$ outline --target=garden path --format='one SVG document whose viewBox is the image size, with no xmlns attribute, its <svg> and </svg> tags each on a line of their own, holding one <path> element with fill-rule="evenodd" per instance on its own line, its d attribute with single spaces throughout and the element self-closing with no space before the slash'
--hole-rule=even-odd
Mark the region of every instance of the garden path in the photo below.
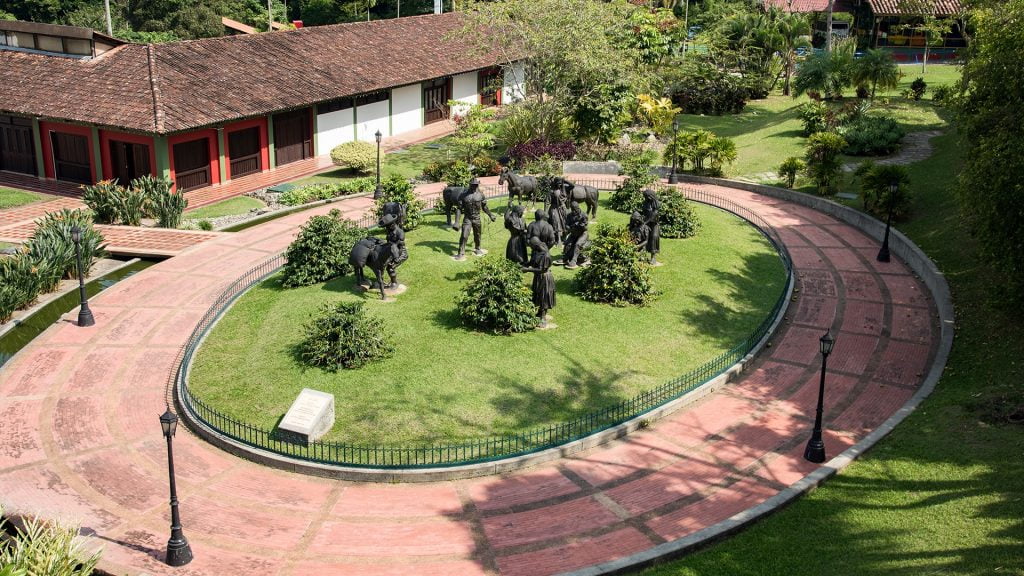
<svg viewBox="0 0 1024 576">
<path fill-rule="evenodd" d="M 165 443 L 156 417 L 164 411 L 166 386 L 180 348 L 206 309 L 226 286 L 245 271 L 285 248 L 307 217 L 336 208 L 355 218 L 370 208 L 369 198 L 351 198 L 207 241 L 119 283 L 92 300 L 96 326 L 77 328 L 73 311 L 16 355 L 0 372 L 0 500 L 10 511 L 78 521 L 90 543 L 104 546 L 102 568 L 117 574 L 386 575 L 544 575 L 570 571 L 629 556 L 700 532 L 768 500 L 818 468 L 801 457 L 811 427 L 819 373 L 818 337 L 829 327 L 836 336 L 825 400 L 825 441 L 830 457 L 856 443 L 901 407 L 919 386 L 935 354 L 939 328 L 926 290 L 902 262 L 876 262 L 877 243 L 852 227 L 805 207 L 735 189 L 703 186 L 747 207 L 775 225 L 793 257 L 798 293 L 771 344 L 744 374 L 704 400 L 622 440 L 508 476 L 411 485 L 364 484 L 311 477 L 265 468 L 220 451 L 180 427 L 174 444 L 182 520 L 196 558 L 189 566 L 172 570 L 161 562 L 169 531 Z"/>
</svg>

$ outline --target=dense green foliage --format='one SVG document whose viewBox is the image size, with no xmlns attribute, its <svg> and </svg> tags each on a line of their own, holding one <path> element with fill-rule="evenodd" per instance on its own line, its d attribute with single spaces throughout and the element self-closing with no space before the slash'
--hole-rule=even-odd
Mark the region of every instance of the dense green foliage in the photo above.
<svg viewBox="0 0 1024 576">
<path fill-rule="evenodd" d="M 636 246 L 625 227 L 613 227 L 607 224 L 601 223 L 596 228 L 588 254 L 591 263 L 577 272 L 575 282 L 575 291 L 586 301 L 606 303 L 616 306 L 636 305 L 641 306 L 649 304 L 656 295 L 645 253 Z"/>
<path fill-rule="evenodd" d="M 496 138 L 490 127 L 489 121 L 493 119 L 495 111 L 477 104 L 467 106 L 464 102 L 450 100 L 449 105 L 453 111 L 452 118 L 455 125 L 455 132 L 450 139 L 451 145 L 467 164 L 493 146 Z"/>
<path fill-rule="evenodd" d="M 792 156 L 784 160 L 778 169 L 778 174 L 780 178 L 784 178 L 786 186 L 793 189 L 798 174 L 804 171 L 806 167 L 805 163 L 800 157 Z"/>
<path fill-rule="evenodd" d="M 870 98 L 874 99 L 878 87 L 885 89 L 895 88 L 898 84 L 901 74 L 898 66 L 889 51 L 878 49 L 868 49 L 854 64 L 852 80 L 858 86 L 870 86 Z"/>
<path fill-rule="evenodd" d="M 181 224 L 182 216 L 187 207 L 188 202 L 183 193 L 171 191 L 173 184 L 170 180 L 162 178 L 158 179 L 148 175 L 133 179 L 130 185 L 130 190 L 136 190 L 149 201 L 144 207 L 145 215 L 157 219 L 157 226 L 163 228 L 178 228 Z"/>
<path fill-rule="evenodd" d="M 9 540 L 0 538 L 0 576 L 88 576 L 92 573 L 101 556 L 101 552 L 89 553 L 84 545 L 79 539 L 79 528 L 75 526 L 66 526 L 29 517 L 24 519 L 24 526 L 16 529 L 15 537 Z M 0 507 L 0 535 L 7 529 L 2 516 L 3 511 Z"/>
<path fill-rule="evenodd" d="M 959 118 L 966 148 L 964 169 L 960 176 L 959 193 L 963 212 L 970 220 L 988 258 L 1004 273 L 1010 284 L 1006 293 L 1020 300 L 1024 294 L 1024 183 L 1020 176 L 1024 173 L 1024 113 L 1024 74 L 1019 59 L 1024 50 L 1024 32 L 1019 24 L 1024 15 L 1024 0 L 1012 0 L 977 11 L 975 17 L 976 37 L 964 70 L 967 83 Z"/>
<path fill-rule="evenodd" d="M 691 202 L 687 200 L 681 191 L 672 187 L 658 189 L 657 196 L 659 203 L 659 217 L 660 233 L 663 238 L 689 238 L 695 236 L 701 228 L 701 223 Z"/>
<path fill-rule="evenodd" d="M 741 79 L 703 60 L 691 61 L 668 76 L 669 88 L 673 103 L 679 107 L 683 113 L 692 114 L 722 115 L 739 113 L 744 107 L 750 95 L 748 89 Z"/>
<path fill-rule="evenodd" d="M 377 150 L 377 146 L 373 143 L 361 141 L 352 141 L 340 144 L 331 150 L 330 155 L 332 162 L 336 165 L 341 167 L 348 168 L 358 173 L 367 173 L 372 171 L 375 166 Z"/>
<path fill-rule="evenodd" d="M 815 100 L 810 100 L 799 107 L 798 112 L 803 128 L 803 136 L 809 136 L 815 133 L 827 131 L 830 127 L 830 110 L 827 104 L 821 101 Z"/>
<path fill-rule="evenodd" d="M 426 207 L 426 203 L 416 196 L 414 188 L 411 182 L 401 176 L 393 175 L 382 182 L 382 195 L 375 203 L 375 213 L 378 218 L 382 217 L 384 208 L 387 203 L 396 202 L 403 205 L 405 209 L 405 219 L 404 230 L 409 231 L 418 227 L 423 219 L 423 211 Z"/>
<path fill-rule="evenodd" d="M 834 194 L 838 188 L 842 165 L 840 155 L 846 147 L 846 142 L 843 137 L 831 132 L 820 132 L 811 135 L 807 140 L 804 157 L 807 176 L 814 181 L 819 195 L 827 195 Z"/>
<path fill-rule="evenodd" d="M 805 93 L 813 93 L 830 98 L 840 98 L 844 89 L 851 85 L 854 76 L 855 64 L 854 54 L 856 46 L 855 40 L 848 40 L 836 43 L 831 52 L 821 52 L 813 54 L 797 69 L 796 76 L 793 84 L 794 96 L 799 96 Z"/>
<path fill-rule="evenodd" d="M 861 115 L 858 117 L 837 127 L 836 131 L 847 143 L 844 153 L 853 156 L 873 156 L 890 154 L 899 150 L 905 133 L 896 120 L 892 116 L 874 115 Z"/>
<path fill-rule="evenodd" d="M 312 285 L 351 272 L 351 267 L 348 261 L 352 248 L 356 242 L 365 236 L 365 231 L 349 220 L 343 218 L 339 210 L 332 210 L 326 215 L 314 216 L 302 227 L 297 237 L 288 247 L 285 255 L 287 262 L 283 269 L 282 284 L 286 287 L 295 287 Z"/>
<path fill-rule="evenodd" d="M 339 302 L 334 304 L 324 304 L 319 313 L 305 327 L 305 338 L 302 343 L 300 353 L 304 362 L 331 371 L 360 368 L 370 362 L 391 356 L 395 351 L 393 343 L 381 319 L 366 315 L 363 302 Z"/>
<path fill-rule="evenodd" d="M 281 204 L 292 206 L 349 195 L 372 192 L 375 186 L 375 179 L 370 177 L 337 181 L 333 183 L 317 183 L 293 188 L 282 193 L 278 200 Z"/>
<path fill-rule="evenodd" d="M 866 211 L 884 220 L 891 206 L 894 219 L 899 219 L 904 217 L 909 213 L 912 197 L 910 190 L 910 180 L 908 171 L 904 166 L 875 164 L 869 161 L 860 165 L 855 173 L 861 178 L 861 192 L 863 200 L 863 206 Z M 896 184 L 896 191 L 890 190 L 892 184 Z"/>
<path fill-rule="evenodd" d="M 737 157 L 737 151 L 735 143 L 732 139 L 722 136 L 718 136 L 706 130 L 700 129 L 692 131 L 686 131 L 680 134 L 666 145 L 663 154 L 663 158 L 667 165 L 671 163 L 674 155 L 678 167 L 682 169 L 687 162 L 691 165 L 691 169 L 697 174 L 713 176 L 723 176 L 725 166 L 735 161 Z"/>
<path fill-rule="evenodd" d="M 657 180 L 657 176 L 650 171 L 657 153 L 646 151 L 630 155 L 622 160 L 623 173 L 627 177 L 611 194 L 609 204 L 613 210 L 629 214 L 638 209 L 643 201 L 642 191 L 651 187 Z"/>
<path fill-rule="evenodd" d="M 106 255 L 101 234 L 94 229 L 90 216 L 86 211 L 62 209 L 61 211 L 48 213 L 37 222 L 37 226 L 25 247 L 37 265 L 47 262 L 51 264 L 59 277 L 74 278 L 79 276 L 75 254 L 75 246 L 72 240 L 72 228 L 77 226 L 81 231 L 81 242 L 80 247 L 83 270 L 83 275 L 88 275 L 96 260 Z"/>
<path fill-rule="evenodd" d="M 133 180 L 128 187 L 122 186 L 116 180 L 105 180 L 84 187 L 82 200 L 90 209 L 98 223 L 139 226 L 143 217 L 157 218 L 159 227 L 175 228 L 180 225 L 182 215 L 188 203 L 183 194 L 171 192 L 172 182 L 165 179 L 156 179 L 148 175 Z"/>
<path fill-rule="evenodd" d="M 500 256 L 484 257 L 475 264 L 468 281 L 460 290 L 456 303 L 457 310 L 465 325 L 475 329 L 500 334 L 508 334 L 529 331 L 536 327 L 538 322 L 536 308 L 532 302 L 531 290 L 523 283 L 523 275 L 518 264 Z"/>
</svg>

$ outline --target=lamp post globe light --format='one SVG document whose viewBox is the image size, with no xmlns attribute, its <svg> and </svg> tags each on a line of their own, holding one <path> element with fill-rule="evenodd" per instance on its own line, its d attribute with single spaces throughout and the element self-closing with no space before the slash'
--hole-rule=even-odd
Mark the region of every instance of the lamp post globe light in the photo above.
<svg viewBox="0 0 1024 576">
<path fill-rule="evenodd" d="M 896 181 L 889 184 L 889 197 L 887 218 L 885 231 L 882 245 L 876 258 L 880 262 L 890 262 L 889 240 L 891 227 L 891 222 L 895 203 L 895 199 L 899 185 Z"/>
<path fill-rule="evenodd" d="M 375 134 L 375 138 L 377 146 L 376 169 L 376 185 L 373 198 L 378 200 L 382 195 L 381 177 L 380 156 L 380 152 L 382 137 L 380 130 L 377 130 Z"/>
<path fill-rule="evenodd" d="M 826 332 L 820 339 L 820 351 L 822 355 L 822 361 L 820 382 L 814 429 L 805 449 L 804 458 L 810 462 L 821 463 L 826 460 L 825 447 L 822 438 L 822 419 L 824 390 L 827 359 L 834 347 L 835 341 L 830 332 Z"/>
<path fill-rule="evenodd" d="M 188 564 L 193 558 L 189 543 L 183 534 L 179 514 L 174 473 L 172 443 L 178 421 L 178 417 L 168 409 L 159 417 L 164 436 L 167 441 L 168 462 L 171 514 L 171 535 L 167 545 L 167 551 L 165 561 L 168 565 L 177 567 Z"/>
<path fill-rule="evenodd" d="M 80 303 L 80 308 L 77 325 L 81 327 L 93 326 L 95 323 L 94 317 L 89 307 L 87 297 L 84 280 L 84 273 L 82 264 L 81 251 L 82 231 L 79 226 L 75 225 L 71 227 L 71 237 L 75 247 L 76 259 L 79 283 Z"/>
<path fill-rule="evenodd" d="M 672 162 L 671 171 L 666 182 L 669 184 L 678 184 L 678 176 L 676 172 L 677 168 L 677 156 L 678 152 L 677 143 L 677 135 L 679 126 L 678 119 L 674 119 L 672 125 L 673 130 L 672 143 Z"/>
</svg>

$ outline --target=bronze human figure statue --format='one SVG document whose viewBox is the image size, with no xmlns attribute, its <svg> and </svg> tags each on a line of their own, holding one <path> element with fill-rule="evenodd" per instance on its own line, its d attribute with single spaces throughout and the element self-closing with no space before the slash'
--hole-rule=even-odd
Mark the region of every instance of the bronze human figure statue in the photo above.
<svg viewBox="0 0 1024 576">
<path fill-rule="evenodd" d="M 524 264 L 529 260 L 527 252 L 526 224 L 523 217 L 525 207 L 521 204 L 514 205 L 505 213 L 504 220 L 505 227 L 510 233 L 510 237 L 507 243 L 505 257 L 510 260 L 519 264 Z"/>
<path fill-rule="evenodd" d="M 555 177 L 552 182 L 552 187 L 561 188 L 565 197 L 565 203 L 576 201 L 586 205 L 586 212 L 588 217 L 596 221 L 599 196 L 599 192 L 597 188 L 593 186 L 583 185 L 578 185 L 562 177 Z"/>
<path fill-rule="evenodd" d="M 642 250 L 645 250 L 648 242 L 650 231 L 642 216 L 638 211 L 634 211 L 631 215 L 628 228 L 630 237 L 637 247 Z"/>
<path fill-rule="evenodd" d="M 396 256 L 388 261 L 386 269 L 389 276 L 390 282 L 387 288 L 394 289 L 398 288 L 399 284 L 397 278 L 397 268 L 408 259 L 408 251 L 405 242 L 405 233 L 403 229 L 399 224 L 399 218 L 392 214 L 386 214 L 380 221 L 380 225 L 386 229 L 387 233 L 386 238 L 388 243 L 397 248 Z"/>
<path fill-rule="evenodd" d="M 531 239 L 537 236 L 547 247 L 549 251 L 552 248 L 558 243 L 558 239 L 552 225 L 547 221 L 548 215 L 544 210 L 539 209 L 535 211 L 535 221 L 528 225 L 526 231 L 527 244 Z"/>
<path fill-rule="evenodd" d="M 587 231 L 588 221 L 587 215 L 582 211 L 579 202 L 573 201 L 570 205 L 570 211 L 567 217 L 567 225 L 568 233 L 564 243 L 565 249 L 563 255 L 563 260 L 567 269 L 577 268 L 579 264 L 587 264 L 587 258 L 583 252 L 589 244 L 589 240 Z"/>
<path fill-rule="evenodd" d="M 554 231 L 558 243 L 563 242 L 566 232 L 566 199 L 564 189 L 558 185 L 550 189 L 545 201 L 544 207 L 547 212 L 549 222 Z"/>
<path fill-rule="evenodd" d="M 553 275 L 550 270 L 551 260 L 547 245 L 537 236 L 532 236 L 529 241 L 532 253 L 528 265 L 521 268 L 525 272 L 532 272 L 534 276 L 532 283 L 533 302 L 538 308 L 539 327 L 543 329 L 548 327 L 546 319 L 547 311 L 554 308 L 556 303 L 555 282 Z"/>
<path fill-rule="evenodd" d="M 361 240 L 354 245 L 350 254 L 349 262 L 354 268 L 357 285 L 364 285 L 368 288 L 372 287 L 366 280 L 364 273 L 364 266 L 369 266 L 376 276 L 376 286 L 380 292 L 382 300 L 386 299 L 383 273 L 389 266 L 391 262 L 399 257 L 399 250 L 398 246 L 375 237 L 368 237 Z"/>
<path fill-rule="evenodd" d="M 455 258 L 461 260 L 465 258 L 465 249 L 471 230 L 474 238 L 475 254 L 482 255 L 487 253 L 481 247 L 481 212 L 486 213 L 493 223 L 497 217 L 489 210 L 484 194 L 479 191 L 480 180 L 476 178 L 472 178 L 468 191 L 462 197 L 460 203 L 463 214 L 463 222 L 458 253 Z"/>
<path fill-rule="evenodd" d="M 404 228 L 406 217 L 406 206 L 397 202 L 387 202 L 383 208 L 381 218 L 389 214 L 394 215 L 397 219 L 398 225 Z"/>
<path fill-rule="evenodd" d="M 657 198 L 655 191 L 651 189 L 645 189 L 642 194 L 644 199 L 640 209 L 640 213 L 646 226 L 649 230 L 648 238 L 645 247 L 650 255 L 649 264 L 657 266 L 656 256 L 660 249 L 660 227 L 658 222 L 659 218 L 660 203 Z"/>
</svg>

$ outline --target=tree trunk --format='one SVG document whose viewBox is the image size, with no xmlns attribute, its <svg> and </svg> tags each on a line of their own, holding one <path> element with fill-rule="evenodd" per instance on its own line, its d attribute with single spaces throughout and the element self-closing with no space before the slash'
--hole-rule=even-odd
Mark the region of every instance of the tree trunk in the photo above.
<svg viewBox="0 0 1024 576">
<path fill-rule="evenodd" d="M 832 36 L 832 30 L 833 12 L 834 0 L 829 0 L 827 11 L 827 18 L 826 41 L 826 51 L 831 52 L 833 39 Z"/>
</svg>

